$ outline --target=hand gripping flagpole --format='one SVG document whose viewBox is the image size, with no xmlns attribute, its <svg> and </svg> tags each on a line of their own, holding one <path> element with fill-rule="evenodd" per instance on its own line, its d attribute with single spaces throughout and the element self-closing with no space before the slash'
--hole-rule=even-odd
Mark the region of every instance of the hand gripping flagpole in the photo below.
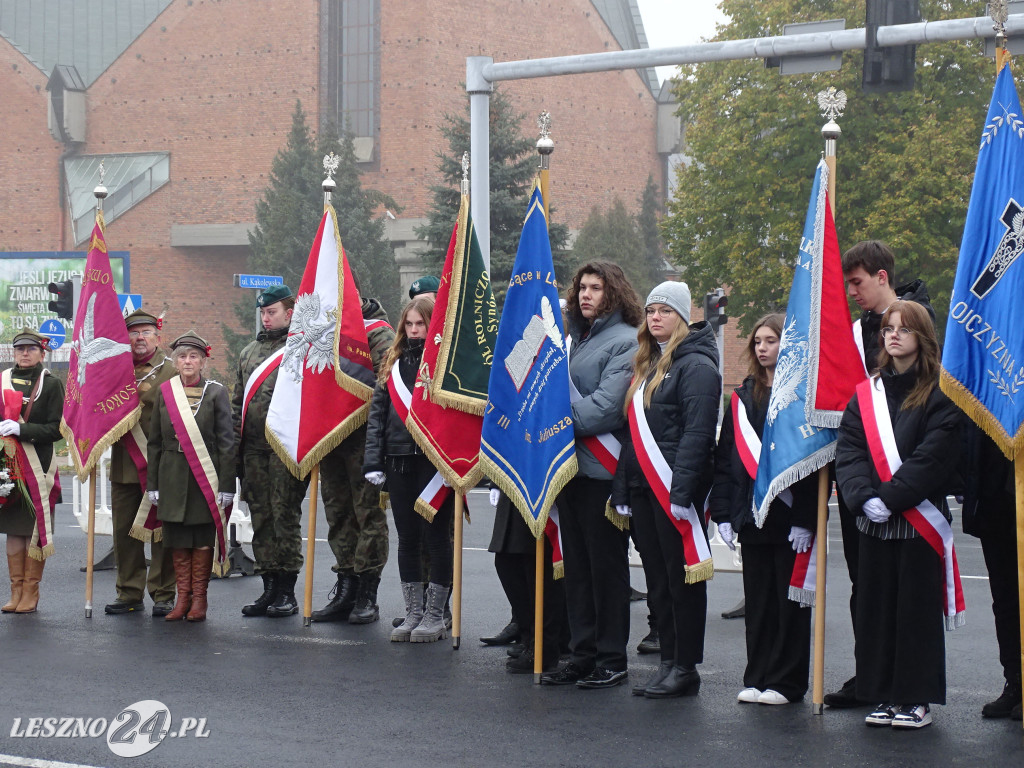
<svg viewBox="0 0 1024 768">
<path fill-rule="evenodd" d="M 812 713 L 816 715 L 824 714 L 824 648 L 825 638 L 828 506 L 831 488 L 828 465 L 818 470 L 818 501 L 816 535 L 818 545 L 817 549 L 813 662 Z M 836 143 L 842 131 L 835 120 L 843 114 L 847 99 L 845 92 L 831 87 L 817 94 L 817 101 L 827 122 L 821 130 L 825 143 L 824 159 L 829 172 L 828 183 L 828 198 L 833 218 L 835 218 L 836 180 Z"/>
<path fill-rule="evenodd" d="M 92 618 L 92 606 L 94 575 L 95 533 L 95 516 L 97 473 L 97 467 L 95 463 L 90 471 L 88 499 L 88 531 L 87 535 L 86 574 L 85 617 Z M 104 227 L 103 210 L 103 200 L 108 196 L 108 191 L 104 184 L 105 168 L 101 160 L 99 168 L 100 182 L 94 189 L 93 193 L 96 200 L 96 219 L 102 231 Z"/>
<path fill-rule="evenodd" d="M 543 531 L 536 541 L 535 574 L 534 659 L 534 683 L 539 685 L 544 663 L 543 652 L 544 601 L 545 541 L 546 537 Z M 539 175 L 541 192 L 544 204 L 545 222 L 549 222 L 549 173 L 550 157 L 554 150 L 554 141 L 550 138 L 551 118 L 549 111 L 542 111 L 538 117 L 537 123 L 540 135 L 536 145 L 540 158 Z"/>
</svg>

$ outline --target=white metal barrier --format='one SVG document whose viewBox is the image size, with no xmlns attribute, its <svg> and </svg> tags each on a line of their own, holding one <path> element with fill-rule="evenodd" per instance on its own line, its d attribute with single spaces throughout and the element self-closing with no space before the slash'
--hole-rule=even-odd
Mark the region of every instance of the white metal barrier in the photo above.
<svg viewBox="0 0 1024 768">
<path fill-rule="evenodd" d="M 112 519 L 109 501 L 109 494 L 108 481 L 111 450 L 108 448 L 102 455 L 98 464 L 98 503 L 95 516 L 96 535 L 103 535 L 112 536 Z M 73 512 L 83 532 L 88 533 L 89 527 L 88 502 L 90 481 L 81 482 L 75 473 L 73 481 Z M 69 454 L 68 465 L 73 467 L 73 463 Z"/>
</svg>

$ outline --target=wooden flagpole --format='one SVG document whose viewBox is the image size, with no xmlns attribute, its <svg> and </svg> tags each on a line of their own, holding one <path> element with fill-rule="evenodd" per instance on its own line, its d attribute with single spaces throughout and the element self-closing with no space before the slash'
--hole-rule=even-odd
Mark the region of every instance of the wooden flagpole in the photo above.
<svg viewBox="0 0 1024 768">
<path fill-rule="evenodd" d="M 319 463 L 312 468 L 310 476 L 310 496 L 305 567 L 305 591 L 303 603 L 303 627 L 310 627 L 311 623 L 313 583 L 315 552 L 317 507 L 319 471 Z"/>
<path fill-rule="evenodd" d="M 453 650 L 459 650 L 461 642 L 461 614 L 463 563 L 463 537 L 464 493 L 460 487 L 452 487 L 455 494 L 454 516 L 453 580 L 452 587 L 452 642 Z"/>
<path fill-rule="evenodd" d="M 94 465 L 89 476 L 88 509 L 87 557 L 86 572 L 85 618 L 92 618 L 95 541 L 95 509 L 97 474 L 96 466 Z M 48 499 L 44 498 L 43 502 L 44 506 L 48 504 Z M 52 460 L 56 461 L 55 455 Z M 47 514 L 49 510 L 44 510 Z"/>
</svg>

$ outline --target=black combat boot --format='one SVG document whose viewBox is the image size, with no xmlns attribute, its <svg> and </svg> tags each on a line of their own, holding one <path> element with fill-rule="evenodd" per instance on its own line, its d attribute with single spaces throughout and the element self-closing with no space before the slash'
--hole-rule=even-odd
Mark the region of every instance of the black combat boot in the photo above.
<svg viewBox="0 0 1024 768">
<path fill-rule="evenodd" d="M 298 610 L 294 589 L 298 573 L 281 572 L 279 576 L 279 588 L 277 597 L 273 604 L 266 609 L 266 616 L 276 618 L 290 616 L 296 614 Z"/>
<path fill-rule="evenodd" d="M 261 573 L 264 587 L 264 591 L 253 603 L 246 605 L 241 609 L 244 616 L 266 616 L 268 607 L 272 605 L 277 598 L 278 592 L 278 583 L 279 575 L 277 572 Z"/>
<path fill-rule="evenodd" d="M 338 575 L 337 583 L 329 595 L 329 602 L 323 609 L 313 612 L 311 616 L 313 621 L 323 622 L 344 621 L 348 619 L 355 603 L 360 578 L 350 571 L 340 571 Z"/>
<path fill-rule="evenodd" d="M 357 576 L 358 582 L 358 587 L 355 599 L 355 604 L 348 617 L 349 624 L 367 624 L 375 622 L 379 619 L 379 608 L 377 604 L 377 591 L 381 576 L 377 574 L 365 573 Z"/>
</svg>

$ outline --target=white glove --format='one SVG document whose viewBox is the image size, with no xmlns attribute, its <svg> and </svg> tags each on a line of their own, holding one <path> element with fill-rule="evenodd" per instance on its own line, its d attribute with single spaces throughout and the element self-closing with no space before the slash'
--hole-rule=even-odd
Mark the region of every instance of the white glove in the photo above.
<svg viewBox="0 0 1024 768">
<path fill-rule="evenodd" d="M 386 477 L 384 473 L 379 471 L 365 473 L 364 477 L 366 480 L 375 486 L 380 486 L 384 484 Z"/>
<path fill-rule="evenodd" d="M 681 521 L 685 519 L 689 510 L 694 510 L 692 505 L 688 508 L 684 508 L 679 505 L 671 504 L 670 507 L 670 511 L 672 515 L 677 521 Z"/>
<path fill-rule="evenodd" d="M 792 526 L 787 539 L 792 543 L 793 550 L 798 553 L 803 553 L 809 550 L 812 546 L 814 535 L 810 530 L 799 526 Z"/>
<path fill-rule="evenodd" d="M 445 487 L 451 488 L 452 486 L 451 482 L 449 482 L 446 478 L 442 477 L 442 485 Z"/>
<path fill-rule="evenodd" d="M 147 495 L 152 505 L 158 505 L 159 492 L 155 490 L 150 490 L 152 491 L 147 491 Z"/>
<path fill-rule="evenodd" d="M 872 522 L 879 523 L 884 523 L 889 519 L 892 514 L 879 497 L 873 497 L 864 503 L 862 508 L 865 514 Z"/>
<path fill-rule="evenodd" d="M 615 505 L 614 509 L 618 515 L 625 517 L 631 517 L 631 507 L 626 505 Z"/>
<path fill-rule="evenodd" d="M 717 523 L 717 528 L 719 535 L 723 541 L 732 551 L 736 551 L 735 538 L 735 533 L 731 524 L 727 522 Z"/>
<path fill-rule="evenodd" d="M 234 493 L 220 492 L 217 498 L 218 504 L 221 508 L 225 508 L 232 504 L 235 495 Z"/>
<path fill-rule="evenodd" d="M 489 499 L 491 507 L 496 507 L 498 503 L 500 496 L 500 490 L 497 488 L 491 488 L 489 494 Z"/>
<path fill-rule="evenodd" d="M 20 423 L 10 419 L 6 419 L 0 422 L 0 436 L 16 436 L 20 435 Z"/>
</svg>

